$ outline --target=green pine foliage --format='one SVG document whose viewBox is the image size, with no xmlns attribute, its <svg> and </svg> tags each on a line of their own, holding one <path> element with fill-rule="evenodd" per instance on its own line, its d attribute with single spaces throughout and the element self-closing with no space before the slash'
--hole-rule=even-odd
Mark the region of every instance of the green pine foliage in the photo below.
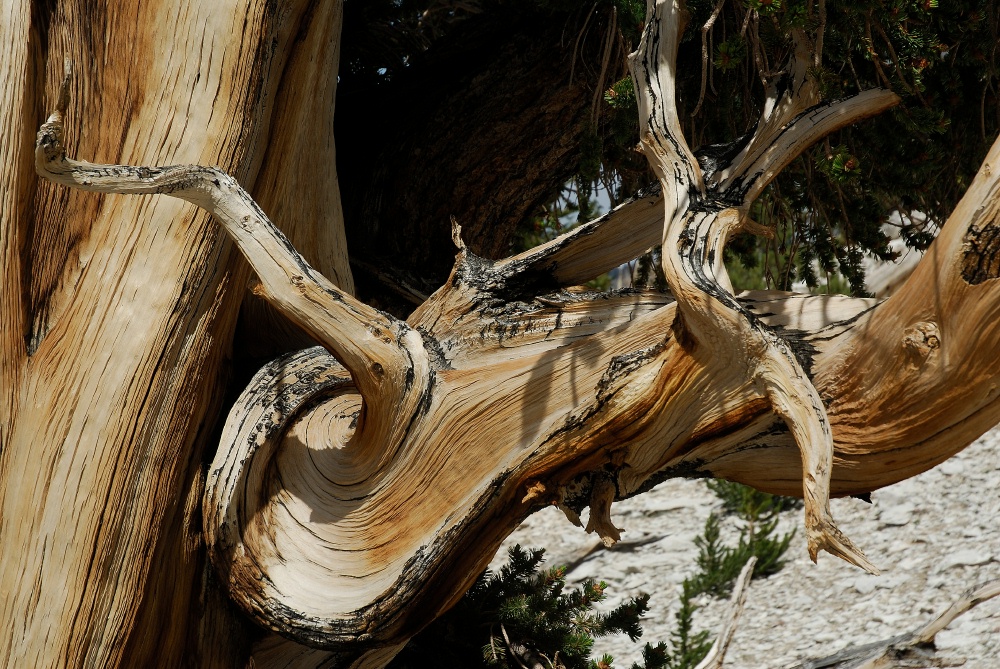
<svg viewBox="0 0 1000 669">
<path fill-rule="evenodd" d="M 722 0 L 686 0 L 689 18 L 677 59 L 679 115 L 691 147 L 733 141 L 751 131 L 764 103 L 764 77 L 781 69 L 790 54 L 792 30 L 823 36 L 822 63 L 813 70 L 824 99 L 835 99 L 876 87 L 890 88 L 902 97 L 902 103 L 891 111 L 838 132 L 794 160 L 763 195 L 751 217 L 777 231 L 775 240 L 753 237 L 733 240 L 734 254 L 748 268 L 761 267 L 763 287 L 784 288 L 801 279 L 812 287 L 839 275 L 856 296 L 866 292 L 861 261 L 865 256 L 892 259 L 883 228 L 893 210 L 903 214 L 899 234 L 911 247 L 925 248 L 963 193 L 1000 128 L 1000 61 L 1000 6 L 988 0 L 827 0 Z M 616 46 L 593 113 L 596 122 L 580 143 L 572 182 L 577 218 L 587 218 L 599 182 L 614 205 L 655 180 L 637 146 L 638 134 L 634 95 L 623 56 L 637 45 L 645 19 L 645 0 L 517 0 L 372 0 L 345 7 L 353 29 L 345 35 L 342 81 L 356 91 L 403 84 L 400 74 L 441 39 L 461 32 L 466 21 L 505 16 L 512 12 L 563 25 L 567 44 L 574 45 L 577 38 L 598 40 L 612 25 L 617 32 Z M 579 62 L 575 55 L 566 59 L 567 70 L 601 72 L 602 62 Z M 701 30 L 718 6 L 720 11 L 707 35 L 704 53 Z M 552 183 L 553 203 L 563 196 L 563 183 Z M 530 232 L 538 219 L 522 222 Z"/>
<path fill-rule="evenodd" d="M 689 579 L 685 579 L 682 585 L 682 592 L 679 608 L 675 615 L 675 628 L 671 634 L 671 642 L 672 650 L 668 667 L 672 669 L 693 669 L 707 654 L 713 643 L 707 631 L 695 631 L 693 623 L 694 614 L 697 608 L 693 601 L 696 595 L 695 589 Z"/>
<path fill-rule="evenodd" d="M 543 568 L 544 551 L 513 546 L 508 553 L 508 561 L 497 573 L 483 572 L 460 602 L 415 637 L 389 666 L 395 669 L 417 669 L 422 667 L 516 669 L 529 658 L 553 669 L 612 669 L 613 657 L 592 658 L 594 640 L 612 634 L 625 634 L 634 641 L 642 636 L 640 619 L 648 611 L 649 595 L 640 595 L 603 614 L 593 607 L 606 598 L 607 582 L 588 580 L 576 588 L 567 587 L 565 567 Z M 716 597 L 728 597 L 737 576 L 750 555 L 759 558 L 754 577 L 777 573 L 794 532 L 777 537 L 776 530 L 780 512 L 802 506 L 800 501 L 762 493 L 740 484 L 723 481 L 708 481 L 709 486 L 722 502 L 723 514 L 736 520 L 741 530 L 736 546 L 727 546 L 723 541 L 719 514 L 710 514 L 702 535 L 694 541 L 699 549 L 696 574 L 685 579 L 669 642 L 647 643 L 642 650 L 642 664 L 633 663 L 629 669 L 693 669 L 710 650 L 712 642 L 708 632 L 694 630 L 695 599 L 704 594 Z M 529 653 L 531 658 L 517 657 L 517 652 Z"/>
<path fill-rule="evenodd" d="M 710 513 L 701 536 L 694 540 L 700 552 L 697 561 L 699 573 L 684 584 L 691 587 L 691 596 L 706 593 L 720 597 L 728 596 L 741 569 L 752 555 L 758 559 L 753 578 L 764 577 L 778 572 L 784 564 L 783 558 L 794 535 L 794 531 L 778 536 L 776 531 L 781 512 L 801 507 L 801 501 L 760 492 L 742 484 L 718 480 L 711 480 L 706 483 L 722 502 L 724 514 L 735 519 L 741 531 L 735 546 L 726 546 L 722 541 L 719 515 Z"/>
<path fill-rule="evenodd" d="M 791 163 L 760 199 L 750 217 L 776 231 L 774 240 L 745 235 L 732 241 L 733 256 L 743 262 L 736 274 L 761 272 L 735 284 L 745 288 L 789 289 L 795 281 L 862 296 L 867 294 L 862 259 L 867 256 L 886 261 L 894 259 L 885 230 L 891 213 L 898 210 L 904 219 L 897 232 L 910 247 L 925 249 L 969 183 L 1000 127 L 999 68 L 996 45 L 1000 40 L 1000 8 L 985 0 L 939 3 L 934 0 L 830 0 L 822 17 L 817 3 L 800 0 L 726 0 L 708 35 L 708 59 L 702 58 L 702 28 L 719 4 L 717 0 L 688 0 L 690 17 L 678 57 L 680 117 L 689 143 L 694 147 L 733 140 L 753 130 L 765 96 L 760 73 L 780 70 L 790 53 L 792 29 L 823 35 L 823 63 L 813 71 L 825 100 L 835 99 L 876 87 L 892 88 L 903 100 L 895 110 L 838 132 Z M 653 180 L 635 149 L 638 135 L 632 89 L 627 76 L 607 88 L 597 133 L 603 136 L 600 181 L 611 186 L 612 202 L 619 202 Z M 593 13 L 622 12 L 621 3 L 597 2 Z M 621 38 L 634 47 L 638 32 L 631 30 Z M 702 70 L 707 84 L 702 92 Z"/>
<path fill-rule="evenodd" d="M 567 588 L 564 567 L 541 568 L 544 550 L 525 550 L 515 545 L 509 551 L 507 564 L 496 574 L 485 572 L 456 606 L 412 640 L 390 666 L 396 669 L 421 667 L 515 669 L 521 666 L 514 652 L 518 648 L 525 648 L 546 666 L 568 669 L 607 669 L 612 663 L 611 657 L 591 658 L 594 640 L 611 634 L 622 633 L 635 641 L 642 633 L 639 619 L 648 609 L 648 594 L 636 597 L 606 613 L 597 612 L 593 605 L 605 599 L 606 583 L 587 580 L 579 588 Z"/>
<path fill-rule="evenodd" d="M 389 666 L 395 669 L 416 669 L 421 667 L 515 669 L 530 660 L 555 669 L 613 669 L 613 658 L 605 655 L 597 659 L 591 657 L 595 640 L 611 634 L 625 634 L 634 641 L 643 636 L 640 619 L 648 611 L 649 595 L 640 595 L 603 614 L 594 606 L 605 599 L 608 584 L 589 579 L 576 588 L 567 587 L 565 567 L 542 568 L 544 550 L 509 549 L 508 562 L 496 573 L 484 572 L 458 604 L 414 638 Z M 780 512 L 801 507 L 801 501 L 766 494 L 736 483 L 709 480 L 708 485 L 722 502 L 723 516 L 733 518 L 741 530 L 736 544 L 728 547 L 722 539 L 721 515 L 710 514 L 702 535 L 694 541 L 699 549 L 696 574 L 684 580 L 675 621 L 668 642 L 646 643 L 642 652 L 642 664 L 633 663 L 629 669 L 692 669 L 702 660 L 713 644 L 708 632 L 695 630 L 696 599 L 701 596 L 727 597 L 735 580 L 750 555 L 758 558 L 754 578 L 778 572 L 794 532 L 779 537 L 776 532 Z"/>
</svg>

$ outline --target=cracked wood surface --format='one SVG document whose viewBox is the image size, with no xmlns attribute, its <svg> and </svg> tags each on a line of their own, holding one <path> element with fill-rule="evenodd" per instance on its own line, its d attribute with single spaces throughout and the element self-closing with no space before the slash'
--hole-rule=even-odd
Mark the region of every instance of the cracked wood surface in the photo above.
<svg viewBox="0 0 1000 669">
<path fill-rule="evenodd" d="M 740 224 L 745 198 L 702 209 L 690 206 L 727 182 L 707 175 L 666 111 L 660 143 L 674 153 L 661 163 L 664 199 L 650 195 L 542 248 L 494 264 L 462 250 L 447 283 L 403 322 L 372 310 L 303 259 L 235 180 L 206 167 L 132 168 L 64 162 L 51 126 L 40 136 L 40 173 L 107 192 L 160 192 L 192 200 L 211 211 L 261 277 L 260 294 L 327 346 L 283 357 L 263 368 L 234 406 L 209 474 L 203 501 L 204 537 L 227 594 L 261 625 L 320 651 L 271 636 L 257 643 L 257 663 L 383 667 L 408 637 L 457 600 L 519 520 L 544 505 L 557 504 L 571 517 L 586 506 L 603 509 L 670 476 L 722 476 L 782 494 L 802 494 L 804 471 L 825 480 L 810 504 L 821 513 L 825 495 L 860 494 L 920 472 L 952 455 L 996 422 L 1000 289 L 990 272 L 996 237 L 998 144 L 927 257 L 904 287 L 887 302 L 765 293 L 732 296 L 719 259 L 730 228 Z M 199 452 L 213 408 L 194 401 L 210 395 L 221 363 L 218 339 L 231 335 L 245 271 L 207 217 L 164 198 L 98 198 L 46 189 L 52 211 L 64 196 L 78 212 L 108 206 L 91 230 L 102 274 L 85 271 L 47 298 L 45 309 L 24 308 L 36 321 L 33 358 L 5 338 L 3 373 L 20 385 L 3 447 L 3 538 L 26 552 L 6 552 L 4 608 L 16 618 L 3 641 L 4 657 L 41 666 L 90 662 L 118 666 L 157 656 L 169 665 L 213 649 L 184 650 L 185 616 L 198 592 Z M 768 137 L 780 150 L 753 149 L 731 175 L 759 174 L 742 198 L 819 132 L 873 113 L 893 100 L 876 93 L 801 112 L 776 100 Z M 634 292 L 606 295 L 560 290 L 647 242 L 650 229 L 686 253 L 667 254 L 674 296 Z M 217 159 L 228 135 L 221 131 L 199 154 L 109 153 L 138 163 L 217 162 L 251 183 L 264 150 L 237 143 L 246 154 Z M 248 24 L 277 40 L 338 26 L 337 2 L 326 16 L 293 2 L 291 14 L 254 18 Z M 803 391 L 814 409 L 825 410 L 832 441 L 808 451 L 794 411 Z M 51 461 L 62 467 L 61 499 L 38 501 L 21 487 Z M 272 88 L 240 106 L 249 137 L 260 137 L 278 75 L 259 74 Z M 71 105 L 66 120 L 82 154 L 103 156 L 103 125 L 95 142 Z M 262 189 L 302 227 L 310 222 L 276 182 Z M 194 612 L 208 647 L 232 619 Z M 52 420 L 53 437 L 31 450 L 32 427 Z M 670 35 L 656 72 L 670 91 Z M 593 526 L 611 541 L 615 530 L 602 511 Z M 302 156 L 311 138 L 301 133 L 285 140 Z M 635 224 L 639 240 L 604 243 Z M 162 592 L 179 581 L 188 588 L 178 602 Z M 166 382 L 140 374 L 154 358 Z M 175 623 L 161 638 L 146 632 L 165 619 Z M 769 392 L 768 381 L 797 375 L 798 381 Z M 64 392 L 93 406 L 69 411 Z M 4 268 L 4 291 L 16 282 L 16 265 Z M 311 76 L 332 72 L 291 58 Z M 96 578 L 64 576 L 96 564 Z M 239 653 L 230 647 L 215 651 L 224 665 Z M 133 436 L 108 434 L 118 424 L 133 425 Z M 676 16 L 649 25 L 676 31 Z M 153 387 L 151 407 L 132 396 Z M 78 500 L 80 506 L 65 520 L 55 514 Z M 778 371 L 759 370 L 760 360 L 781 362 Z M 164 315 L 181 320 L 154 332 Z M 63 562 L 47 561 L 55 541 Z M 37 593 L 40 609 L 23 606 Z M 336 204 L 322 205 L 336 222 Z M 175 559 L 175 572 L 156 566 Z"/>
<path fill-rule="evenodd" d="M 249 641 L 206 574 L 200 527 L 202 461 L 224 399 L 227 357 L 248 272 L 245 263 L 208 215 L 176 200 L 80 194 L 46 183 L 30 169 L 33 126 L 52 108 L 68 56 L 78 67 L 66 120 L 78 152 L 103 161 L 142 164 L 199 163 L 217 165 L 249 187 L 268 210 L 282 209 L 284 231 L 312 259 L 325 246 L 343 247 L 342 241 L 320 241 L 337 231 L 314 226 L 316 218 L 336 221 L 335 183 L 317 175 L 308 180 L 306 153 L 325 163 L 331 158 L 332 124 L 310 119 L 308 111 L 329 107 L 313 95 L 335 88 L 340 4 L 291 0 L 278 3 L 246 2 L 41 3 L 24 0 L 4 4 L 0 24 L 3 91 L 0 204 L 0 333 L 0 608 L 0 667 L 234 666 Z M 333 263 L 317 259 L 325 274 L 339 277 Z M 295 184 L 297 197 L 290 197 L 282 180 Z"/>
<path fill-rule="evenodd" d="M 610 473 L 616 498 L 634 494 L 661 475 L 722 473 L 764 488 L 793 491 L 802 474 L 793 441 L 770 410 L 765 396 L 723 357 L 705 360 L 675 335 L 676 307 L 666 296 L 629 293 L 614 296 L 556 293 L 523 303 L 507 303 L 489 292 L 489 262 L 461 253 L 451 280 L 410 318 L 409 327 L 421 333 L 433 370 L 432 393 L 425 412 L 391 454 L 358 437 L 358 418 L 364 403 L 381 401 L 343 386 L 332 398 L 301 401 L 301 411 L 246 399 L 276 383 L 261 376 L 232 411 L 231 425 L 254 425 L 255 437 L 223 438 L 236 448 L 221 449 L 211 473 L 207 513 L 249 518 L 207 532 L 227 561 L 220 565 L 224 574 L 258 574 L 230 579 L 231 594 L 266 625 L 309 644 L 329 648 L 344 662 L 396 644 L 455 600 L 506 533 L 531 510 L 554 502 L 576 511 L 593 502 L 595 472 Z M 844 342 L 859 336 L 870 347 L 872 319 L 883 310 L 870 300 L 747 293 L 739 301 L 741 307 L 797 345 L 816 376 L 842 356 Z M 833 494 L 851 494 L 895 481 L 897 468 L 865 468 L 863 459 L 881 455 L 878 444 L 854 451 L 864 483 L 832 480 Z M 309 364 L 335 365 L 332 358 L 316 348 L 301 359 Z M 297 378 L 297 358 L 278 361 L 274 369 Z M 922 342 L 913 333 L 896 344 L 907 350 Z M 244 486 L 239 494 L 217 494 L 230 486 L 229 477 Z M 970 196 L 990 195 L 991 189 L 974 186 Z M 905 415 L 886 416 L 903 423 Z"/>
</svg>

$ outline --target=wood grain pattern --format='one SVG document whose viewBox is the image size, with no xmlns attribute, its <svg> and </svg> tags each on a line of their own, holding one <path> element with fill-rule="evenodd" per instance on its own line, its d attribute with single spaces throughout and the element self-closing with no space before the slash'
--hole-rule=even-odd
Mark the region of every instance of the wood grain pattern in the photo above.
<svg viewBox="0 0 1000 669">
<path fill-rule="evenodd" d="M 614 541 L 610 505 L 673 476 L 719 476 L 783 494 L 805 494 L 811 544 L 872 568 L 829 519 L 828 496 L 864 493 L 923 471 L 964 447 L 1000 417 L 1000 286 L 992 260 L 998 210 L 999 142 L 919 268 L 886 302 L 772 293 L 733 294 L 720 259 L 729 233 L 743 224 L 747 206 L 778 169 L 823 133 L 886 108 L 895 99 L 881 90 L 826 104 L 818 99 L 799 58 L 814 59 L 803 36 L 787 71 L 793 86 L 775 85 L 757 134 L 724 150 L 688 148 L 672 105 L 675 50 L 684 16 L 673 0 L 654 3 L 635 65 L 647 151 L 660 176 L 660 188 L 541 248 L 496 263 L 477 257 L 462 245 L 449 280 L 403 321 L 354 299 L 342 247 L 336 171 L 320 169 L 334 158 L 331 123 L 306 89 L 312 82 L 327 96 L 335 90 L 341 2 L 150 3 L 95 8 L 67 0 L 45 10 L 11 2 L 2 54 L 8 98 L 0 128 L 19 141 L 4 144 L 2 222 L 3 284 L 0 390 L 0 619 L 0 656 L 6 666 L 241 666 L 253 651 L 256 666 L 384 666 L 409 637 L 455 603 L 512 529 L 532 511 L 557 504 L 571 517 L 590 506 L 593 530 Z M 254 294 L 323 345 L 266 364 L 234 405 L 213 456 L 228 348 L 251 267 L 259 283 Z M 660 241 L 671 292 L 582 293 L 574 284 Z M 40 174 L 73 190 L 38 181 L 19 161 L 31 160 L 24 118 L 54 98 L 67 53 L 77 65 L 65 108 L 42 127 L 36 154 Z M 259 627 L 246 626 L 227 602 L 235 603 Z M 121 57 L 150 53 L 148 68 Z M 63 145 L 95 162 L 67 160 Z M 45 71 L 44 91 L 30 76 Z"/>
<path fill-rule="evenodd" d="M 337 35 L 336 25 L 302 25 L 309 2 L 199 2 L 85 3 L 70 1 L 49 3 L 15 2 L 2 5 L 3 122 L 2 307 L 0 442 L 0 614 L 6 623 L 0 637 L 0 666 L 126 666 L 233 665 L 244 651 L 231 613 L 210 614 L 198 528 L 201 459 L 222 399 L 221 382 L 247 269 L 208 215 L 166 198 L 96 197 L 51 186 L 26 170 L 25 135 L 56 96 L 67 56 L 76 65 L 66 123 L 74 131 L 74 148 L 99 160 L 145 164 L 192 162 L 219 165 L 246 184 L 253 184 L 269 143 L 269 123 L 276 91 L 299 30 Z"/>
</svg>

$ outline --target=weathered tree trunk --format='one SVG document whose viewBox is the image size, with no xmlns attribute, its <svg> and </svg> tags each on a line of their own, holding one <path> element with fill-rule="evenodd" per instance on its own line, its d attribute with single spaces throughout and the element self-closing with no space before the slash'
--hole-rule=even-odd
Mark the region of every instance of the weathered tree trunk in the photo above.
<svg viewBox="0 0 1000 669">
<path fill-rule="evenodd" d="M 317 266 L 350 289 L 339 216 L 330 111 L 336 82 L 340 3 L 301 2 L 234 2 L 8 2 L 0 15 L 0 65 L 4 92 L 0 115 L 0 248 L 0 546 L 0 620 L 0 663 L 4 666 L 241 666 L 248 644 L 212 587 L 201 541 L 200 504 L 206 446 L 213 441 L 228 372 L 228 351 L 248 273 L 244 262 L 208 215 L 168 198 L 95 197 L 55 187 L 33 175 L 33 136 L 63 78 L 64 57 L 75 63 L 67 122 L 77 151 L 106 161 L 151 164 L 194 162 L 220 165 L 247 186 L 270 211 L 282 211 L 283 228 Z"/>
<path fill-rule="evenodd" d="M 609 506 L 670 476 L 722 476 L 785 494 L 805 494 L 810 552 L 825 549 L 870 570 L 875 567 L 832 523 L 827 498 L 869 491 L 924 471 L 962 448 L 998 420 L 1000 272 L 1000 142 L 919 268 L 888 301 L 762 293 L 733 296 L 721 260 L 723 245 L 763 187 L 796 155 L 826 133 L 893 105 L 892 93 L 872 90 L 846 100 L 822 102 L 810 77 L 813 41 L 796 34 L 797 52 L 774 83 L 756 134 L 728 147 L 692 152 L 680 131 L 673 103 L 675 49 L 683 18 L 674 1 L 657 2 L 633 64 L 647 151 L 662 188 L 554 242 L 504 261 L 484 261 L 467 250 L 456 225 L 457 263 L 447 283 L 403 322 L 354 299 L 345 262 L 329 259 L 342 229 L 328 108 L 336 85 L 339 3 L 290 2 L 177 8 L 156 3 L 82 19 L 74 4 L 48 15 L 19 4 L 4 25 L 5 92 L 3 182 L 2 429 L 0 528 L 4 631 L 0 654 L 10 666 L 239 664 L 250 651 L 212 581 L 259 625 L 282 634 L 259 640 L 254 662 L 269 666 L 383 666 L 409 637 L 455 602 L 521 519 L 544 505 L 559 504 L 573 520 L 589 505 L 589 529 L 614 542 Z M 201 494 L 202 453 L 213 432 L 225 355 L 248 273 L 237 255 L 246 257 L 259 283 L 253 291 L 323 346 L 284 356 L 261 369 L 232 408 Z M 660 242 L 673 296 L 656 293 L 597 295 L 563 291 Z M 197 204 L 215 218 L 168 197 L 97 196 L 38 183 L 30 171 L 30 133 L 44 94 L 32 73 L 45 71 L 47 96 L 61 103 L 37 136 L 36 167 L 48 179 L 99 193 L 162 193 Z M 157 55 L 143 72 L 101 65 L 130 50 Z M 55 91 L 65 49 L 101 50 L 73 55 L 78 71 L 61 97 Z M 181 166 L 129 167 L 69 161 L 62 143 L 77 143 L 72 153 L 111 163 Z M 202 536 L 216 571 L 202 573 Z"/>
</svg>

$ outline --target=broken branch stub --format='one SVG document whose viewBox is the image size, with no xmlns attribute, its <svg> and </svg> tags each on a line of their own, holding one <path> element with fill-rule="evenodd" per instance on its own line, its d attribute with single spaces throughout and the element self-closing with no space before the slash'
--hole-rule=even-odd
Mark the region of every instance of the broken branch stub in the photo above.
<svg viewBox="0 0 1000 669">
<path fill-rule="evenodd" d="M 746 377 L 787 423 L 802 454 L 806 528 L 809 554 L 815 561 L 818 550 L 825 550 L 875 574 L 877 569 L 836 527 L 829 509 L 830 481 L 833 459 L 833 437 L 823 403 L 788 343 L 753 317 L 735 298 L 722 258 L 728 235 L 739 227 L 751 202 L 746 192 L 758 192 L 752 183 L 739 182 L 740 191 L 727 179 L 720 185 L 706 182 L 682 133 L 676 106 L 676 48 L 683 29 L 684 13 L 679 0 L 657 0 L 637 50 L 629 60 L 639 102 L 640 130 L 643 148 L 663 187 L 665 206 L 662 252 L 664 274 L 677 301 L 682 327 L 696 343 L 695 355 L 726 359 L 745 370 Z M 787 74 L 793 83 L 779 96 L 774 85 L 755 134 L 744 151 L 733 159 L 756 166 L 762 161 L 784 165 L 805 147 L 793 140 L 770 152 L 787 124 L 818 101 L 815 84 L 809 80 L 805 38 L 799 34 Z M 759 171 L 748 177 L 754 182 L 762 176 Z M 725 174 L 728 165 L 715 168 Z"/>
</svg>

